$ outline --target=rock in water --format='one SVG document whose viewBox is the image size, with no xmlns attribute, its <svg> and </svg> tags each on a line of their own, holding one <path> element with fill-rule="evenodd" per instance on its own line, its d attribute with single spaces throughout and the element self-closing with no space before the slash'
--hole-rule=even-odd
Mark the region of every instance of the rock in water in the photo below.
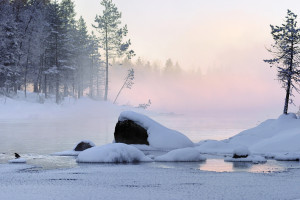
<svg viewBox="0 0 300 200">
<path fill-rule="evenodd" d="M 14 153 L 15 155 L 15 157 L 16 159 L 21 157 L 18 153 Z"/>
<path fill-rule="evenodd" d="M 144 144 L 149 145 L 148 138 L 147 130 L 131 120 L 125 120 L 123 121 L 118 121 L 118 123 L 116 125 L 114 135 L 115 141 L 116 143 L 135 144 Z"/>
<path fill-rule="evenodd" d="M 247 147 L 240 147 L 235 149 L 234 149 L 233 153 L 233 157 L 231 158 L 237 158 L 235 159 L 240 158 L 246 158 L 251 154 Z"/>
<path fill-rule="evenodd" d="M 82 142 L 78 143 L 74 149 L 74 151 L 83 151 L 96 145 L 94 145 L 94 144 L 88 141 L 80 141 Z"/>
</svg>

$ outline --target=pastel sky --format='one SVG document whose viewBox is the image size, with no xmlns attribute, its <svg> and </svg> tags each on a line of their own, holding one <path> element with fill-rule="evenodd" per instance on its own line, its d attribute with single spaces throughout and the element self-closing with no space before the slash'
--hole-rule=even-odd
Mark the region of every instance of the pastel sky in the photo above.
<svg viewBox="0 0 300 200">
<path fill-rule="evenodd" d="M 183 69 L 190 70 L 200 68 L 204 74 L 211 70 L 216 70 L 223 75 L 217 79 L 212 77 L 210 81 L 218 85 L 221 80 L 231 82 L 236 79 L 235 83 L 241 85 L 240 93 L 234 94 L 229 93 L 219 96 L 225 91 L 215 86 L 217 97 L 228 98 L 228 103 L 237 97 L 232 95 L 243 95 L 245 104 L 239 106 L 252 105 L 250 100 L 244 96 L 248 94 L 252 99 L 256 99 L 253 105 L 260 106 L 271 104 L 270 109 L 280 105 L 279 114 L 283 103 L 283 90 L 275 79 L 276 75 L 275 69 L 271 69 L 262 60 L 272 56 L 266 51 L 266 47 L 270 47 L 272 40 L 270 33 L 270 24 L 279 25 L 283 22 L 288 8 L 300 15 L 300 0 L 253 0 L 249 1 L 237 0 L 148 0 L 113 0 L 115 4 L 122 13 L 122 21 L 128 25 L 129 37 L 132 42 L 132 47 L 138 56 L 151 61 L 157 61 L 163 64 L 168 57 L 179 63 Z M 102 14 L 100 0 L 75 0 L 77 14 L 84 17 L 90 28 L 96 14 Z M 201 99 L 191 91 L 188 95 L 196 101 Z M 183 91 L 188 91 L 189 85 Z M 235 106 L 231 103 L 227 106 Z M 244 95 L 243 90 L 247 90 Z"/>
</svg>

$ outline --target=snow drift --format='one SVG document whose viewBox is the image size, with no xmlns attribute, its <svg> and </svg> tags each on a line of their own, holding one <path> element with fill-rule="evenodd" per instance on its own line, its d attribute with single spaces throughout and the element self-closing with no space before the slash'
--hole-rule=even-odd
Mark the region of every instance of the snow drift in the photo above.
<svg viewBox="0 0 300 200">
<path fill-rule="evenodd" d="M 114 144 L 109 144 L 101 146 L 93 147 L 81 152 L 78 156 L 77 158 L 77 162 L 90 163 L 121 163 L 142 162 L 148 162 L 153 160 L 146 156 L 143 152 L 132 146 L 121 143 L 112 143 Z"/>
<path fill-rule="evenodd" d="M 287 115 L 282 115 L 277 119 L 270 119 L 263 122 L 258 126 L 244 131 L 226 140 L 218 141 L 203 141 L 199 143 L 197 148 L 200 152 L 211 153 L 232 153 L 234 149 L 243 146 L 247 147 L 252 153 L 261 154 L 275 153 L 296 152 L 300 152 L 300 147 L 299 143 L 300 139 L 300 119 L 297 119 L 295 114 L 292 113 Z"/>
<path fill-rule="evenodd" d="M 132 111 L 125 111 L 121 113 L 119 117 L 119 121 L 130 120 L 134 121 L 136 123 L 147 130 L 149 146 L 160 149 L 173 149 L 189 147 L 193 147 L 195 145 L 194 144 L 191 140 L 181 133 L 177 131 L 169 129 L 165 127 L 146 116 L 142 114 L 136 113 Z"/>
<path fill-rule="evenodd" d="M 155 157 L 155 161 L 166 162 L 190 162 L 205 161 L 206 159 L 205 157 L 201 156 L 199 151 L 194 148 L 189 147 L 187 148 L 173 150 L 163 155 Z"/>
</svg>

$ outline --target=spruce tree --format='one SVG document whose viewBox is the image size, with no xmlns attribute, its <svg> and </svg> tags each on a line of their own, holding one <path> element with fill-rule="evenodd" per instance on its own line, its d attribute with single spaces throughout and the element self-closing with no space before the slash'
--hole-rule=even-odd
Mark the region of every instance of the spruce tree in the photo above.
<svg viewBox="0 0 300 200">
<path fill-rule="evenodd" d="M 128 50 L 130 45 L 130 40 L 123 43 L 123 39 L 127 34 L 128 30 L 127 29 L 127 25 L 121 27 L 121 12 L 118 11 L 117 7 L 113 4 L 112 0 L 104 0 L 100 3 L 104 8 L 102 15 L 98 16 L 98 14 L 95 19 L 96 25 L 94 26 L 100 34 L 100 42 L 105 52 L 105 62 L 106 66 L 105 71 L 105 89 L 104 100 L 107 100 L 108 92 L 108 88 L 109 64 L 109 60 L 114 57 L 119 57 L 126 54 L 129 58 L 135 54 L 132 50 Z"/>
<path fill-rule="evenodd" d="M 277 68 L 278 75 L 278 80 L 282 83 L 282 87 L 286 90 L 284 108 L 283 113 L 286 114 L 288 113 L 288 107 L 289 103 L 293 103 L 291 96 L 293 96 L 293 90 L 299 92 L 299 88 L 298 88 L 300 80 L 299 77 L 300 73 L 299 68 L 299 57 L 300 51 L 299 47 L 300 39 L 300 30 L 297 26 L 297 16 L 292 11 L 288 10 L 285 22 L 282 26 L 275 26 L 271 25 L 271 33 L 273 38 L 275 42 L 269 50 L 273 55 L 274 57 L 273 59 L 263 60 L 268 63 L 269 63 L 271 67 L 274 66 Z"/>
</svg>

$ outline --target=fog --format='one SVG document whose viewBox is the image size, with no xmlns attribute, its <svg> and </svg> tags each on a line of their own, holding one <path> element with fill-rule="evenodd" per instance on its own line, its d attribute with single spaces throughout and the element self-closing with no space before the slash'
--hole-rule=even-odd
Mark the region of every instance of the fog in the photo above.
<svg viewBox="0 0 300 200">
<path fill-rule="evenodd" d="M 283 22 L 287 9 L 292 9 L 295 13 L 299 13 L 298 1 L 292 0 L 287 2 L 270 0 L 245 2 L 233 0 L 229 1 L 218 1 L 210 2 L 191 0 L 186 2 L 180 1 L 152 1 L 134 0 L 126 1 L 114 0 L 115 4 L 122 13 L 122 22 L 128 25 L 128 36 L 131 40 L 133 49 L 137 55 L 132 60 L 135 65 L 135 77 L 132 89 L 123 89 L 116 104 L 137 106 L 142 103 L 147 103 L 150 98 L 152 103 L 149 109 L 164 112 L 186 113 L 193 114 L 235 116 L 247 116 L 276 117 L 282 113 L 285 94 L 284 90 L 276 79 L 276 69 L 269 67 L 263 60 L 273 57 L 267 50 L 273 42 L 270 32 L 270 24 L 279 25 Z M 109 100 L 114 100 L 126 76 L 129 66 L 123 64 L 110 67 L 109 76 Z M 101 14 L 102 10 L 100 3 L 96 0 L 86 2 L 75 0 L 76 8 L 78 15 L 83 15 L 90 31 L 95 31 L 91 26 L 94 22 L 95 14 Z M 181 68 L 181 72 L 163 74 L 165 63 L 170 57 L 174 63 L 178 62 Z M 151 62 L 152 70 L 147 69 L 143 66 L 136 65 L 138 58 Z M 297 112 L 299 104 L 299 95 L 295 94 L 295 105 L 290 105 L 290 111 Z"/>
<path fill-rule="evenodd" d="M 124 89 L 117 100 L 117 104 L 122 105 L 127 105 L 138 106 L 138 104 L 145 103 L 150 99 L 152 103 L 149 109 L 164 112 L 171 112 L 183 114 L 217 115 L 228 116 L 244 116 L 249 115 L 263 117 L 276 117 L 282 112 L 285 92 L 281 87 L 280 83 L 276 80 L 276 71 L 259 60 L 255 62 L 236 62 L 231 65 L 226 65 L 222 66 L 218 65 L 213 66 L 204 71 L 200 68 L 193 71 L 189 71 L 171 72 L 167 74 L 162 69 L 158 71 L 146 69 L 142 66 L 135 66 L 135 77 L 132 89 Z M 115 65 L 110 68 L 110 82 L 109 99 L 113 100 L 122 85 L 127 73 L 127 67 L 123 65 Z M 291 105 L 291 110 L 297 111 L 297 107 Z"/>
</svg>

